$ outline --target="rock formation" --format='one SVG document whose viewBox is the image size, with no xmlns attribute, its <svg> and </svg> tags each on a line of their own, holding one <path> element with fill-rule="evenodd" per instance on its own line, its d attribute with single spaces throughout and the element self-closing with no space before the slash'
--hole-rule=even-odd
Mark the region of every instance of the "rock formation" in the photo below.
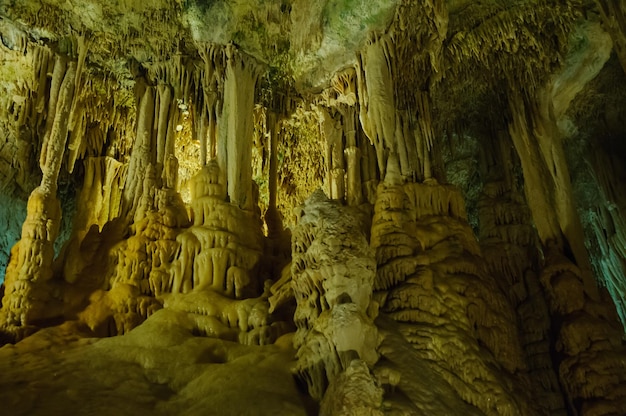
<svg viewBox="0 0 626 416">
<path fill-rule="evenodd" d="M 622 415 L 626 406 L 626 248 L 625 135 L 626 26 L 621 2 L 596 0 L 475 2 L 443 0 L 413 1 L 270 0 L 261 2 L 16 0 L 0 6 L 0 199 L 2 298 L 0 306 L 0 397 L 10 414 L 77 414 L 510 415 Z"/>
</svg>

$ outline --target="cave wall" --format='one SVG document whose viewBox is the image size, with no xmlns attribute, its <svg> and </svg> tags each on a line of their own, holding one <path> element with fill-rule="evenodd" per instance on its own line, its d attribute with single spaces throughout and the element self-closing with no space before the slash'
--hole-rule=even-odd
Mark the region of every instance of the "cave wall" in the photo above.
<svg viewBox="0 0 626 416">
<path fill-rule="evenodd" d="M 257 347 L 290 338 L 297 362 L 292 374 L 320 414 L 618 414 L 626 407 L 624 241 L 623 153 L 619 153 L 624 130 L 623 99 L 611 86 L 626 79 L 621 67 L 623 29 L 608 7 L 590 2 L 478 4 L 432 0 L 419 5 L 409 1 L 348 9 L 342 2 L 326 2 L 319 10 L 296 1 L 268 2 L 258 12 L 244 5 L 152 2 L 109 6 L 93 1 L 74 11 L 53 0 L 36 7 L 23 1 L 1 8 L 2 97 L 2 217 L 7 229 L 2 251 L 12 247 L 4 278 L 0 327 L 2 343 L 18 343 L 43 329 L 73 321 L 95 338 L 131 334 L 154 316 L 181 315 L 192 334 Z M 598 199 L 586 198 L 585 187 L 595 186 Z M 308 27 L 312 33 L 303 37 L 299 27 Z"/>
</svg>

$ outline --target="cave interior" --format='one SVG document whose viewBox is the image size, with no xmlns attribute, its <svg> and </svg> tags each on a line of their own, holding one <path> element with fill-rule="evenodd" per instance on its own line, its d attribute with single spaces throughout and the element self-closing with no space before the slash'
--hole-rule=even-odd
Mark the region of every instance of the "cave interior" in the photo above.
<svg viewBox="0 0 626 416">
<path fill-rule="evenodd" d="M 626 2 L 616 0 L 54 0 L 4 0 L 0 6 L 0 222 L 5 230 L 0 237 L 0 402 L 10 415 L 372 415 L 625 415 L 626 404 Z"/>
</svg>

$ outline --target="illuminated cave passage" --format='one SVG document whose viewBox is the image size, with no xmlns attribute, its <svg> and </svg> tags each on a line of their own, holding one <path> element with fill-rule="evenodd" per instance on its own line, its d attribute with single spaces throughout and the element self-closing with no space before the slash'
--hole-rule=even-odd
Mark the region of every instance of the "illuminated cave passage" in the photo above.
<svg viewBox="0 0 626 416">
<path fill-rule="evenodd" d="M 626 8 L 621 2 L 593 1 L 343 0 L 187 1 L 15 0 L 0 4 L 0 221 L 5 231 L 0 239 L 1 294 L 0 325 L 0 402 L 10 415 L 155 415 L 623 415 L 626 408 L 626 144 Z"/>
</svg>

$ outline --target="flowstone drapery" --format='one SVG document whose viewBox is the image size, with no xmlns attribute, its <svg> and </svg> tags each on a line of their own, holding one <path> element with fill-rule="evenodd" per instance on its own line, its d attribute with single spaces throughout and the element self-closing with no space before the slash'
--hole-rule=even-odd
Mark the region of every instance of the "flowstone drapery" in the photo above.
<svg viewBox="0 0 626 416">
<path fill-rule="evenodd" d="M 556 374 L 552 366 L 552 353 L 553 343 L 547 301 L 540 285 L 536 245 L 537 239 L 535 231 L 529 223 L 530 214 L 519 193 L 510 189 L 510 185 L 504 180 L 485 184 L 479 205 L 479 216 L 481 224 L 481 249 L 486 260 L 488 271 L 505 294 L 516 311 L 520 334 L 520 339 L 525 355 L 533 390 L 540 399 L 537 404 L 542 414 L 565 414 L 565 406 L 560 385 Z"/>
<path fill-rule="evenodd" d="M 379 186 L 372 228 L 372 246 L 375 250 L 378 267 L 374 288 L 381 312 L 398 323 L 399 332 L 413 345 L 416 354 L 437 370 L 463 400 L 474 405 L 486 414 L 524 414 L 530 412 L 528 401 L 520 400 L 518 391 L 528 389 L 528 382 L 523 375 L 527 367 L 522 356 L 514 314 L 505 297 L 498 289 L 492 277 L 487 274 L 478 246 L 466 222 L 463 201 L 456 189 L 435 183 L 403 185 L 393 181 L 388 167 L 387 180 Z M 488 396 L 475 393 L 486 389 L 492 393 Z"/>
</svg>

